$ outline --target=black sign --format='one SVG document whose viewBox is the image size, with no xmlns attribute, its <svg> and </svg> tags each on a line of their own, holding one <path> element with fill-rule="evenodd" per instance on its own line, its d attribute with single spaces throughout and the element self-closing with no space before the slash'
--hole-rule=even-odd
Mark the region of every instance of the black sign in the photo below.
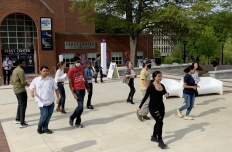
<svg viewBox="0 0 232 152">
<path fill-rule="evenodd" d="M 51 18 L 41 17 L 40 20 L 41 34 L 41 38 L 42 50 L 53 50 L 53 45 L 52 30 L 52 20 Z"/>
<path fill-rule="evenodd" d="M 34 54 L 34 49 L 8 49 L 6 50 L 2 50 L 2 55 L 21 55 L 26 54 L 24 55 L 29 54 Z"/>
</svg>

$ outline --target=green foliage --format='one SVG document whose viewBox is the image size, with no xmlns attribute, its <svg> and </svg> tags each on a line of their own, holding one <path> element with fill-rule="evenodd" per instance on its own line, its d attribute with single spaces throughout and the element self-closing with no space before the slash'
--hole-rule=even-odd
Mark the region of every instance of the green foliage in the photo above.
<svg viewBox="0 0 232 152">
<path fill-rule="evenodd" d="M 160 58 L 161 56 L 161 54 L 159 50 L 158 49 L 154 49 L 153 52 L 153 58 Z"/>
<path fill-rule="evenodd" d="M 232 38 L 230 38 L 230 40 L 229 38 L 225 44 L 224 53 L 224 62 L 223 60 L 224 64 L 226 64 L 231 65 L 232 63 Z"/>
<path fill-rule="evenodd" d="M 165 65 L 166 64 L 179 63 L 183 63 L 183 45 L 180 44 L 176 46 L 173 52 L 170 56 L 166 56 L 164 60 Z"/>
</svg>

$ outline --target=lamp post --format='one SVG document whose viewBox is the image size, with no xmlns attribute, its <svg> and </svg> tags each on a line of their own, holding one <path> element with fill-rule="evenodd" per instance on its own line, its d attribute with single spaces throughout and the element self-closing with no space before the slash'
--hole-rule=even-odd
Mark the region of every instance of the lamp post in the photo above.
<svg viewBox="0 0 232 152">
<path fill-rule="evenodd" d="M 185 40 L 183 40 L 184 47 L 184 51 L 183 58 L 185 64 L 186 61 L 186 47 L 187 41 Z"/>
<path fill-rule="evenodd" d="M 223 54 L 224 48 L 224 44 L 221 44 L 222 48 L 222 54 L 221 65 L 223 65 Z"/>
</svg>

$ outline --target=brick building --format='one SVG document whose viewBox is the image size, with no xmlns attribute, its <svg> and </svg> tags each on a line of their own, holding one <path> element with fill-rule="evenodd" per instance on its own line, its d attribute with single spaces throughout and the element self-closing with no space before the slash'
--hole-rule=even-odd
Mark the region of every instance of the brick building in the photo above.
<svg viewBox="0 0 232 152">
<path fill-rule="evenodd" d="M 85 25 L 78 22 L 77 21 L 80 16 L 77 11 L 71 14 L 68 10 L 72 2 L 69 0 L 15 0 L 8 1 L 4 0 L 0 0 L 0 53 L 0 64 L 5 59 L 6 55 L 10 57 L 16 67 L 15 61 L 19 58 L 24 58 L 27 63 L 26 73 L 38 73 L 38 67 L 41 65 L 47 65 L 53 74 L 55 70 L 53 70 L 59 60 L 59 55 L 63 54 L 67 69 L 71 61 L 70 59 L 77 53 L 81 56 L 83 60 L 94 60 L 97 53 L 100 53 L 100 44 L 102 39 L 106 39 L 107 45 L 107 55 L 110 61 L 118 63 L 119 66 L 124 65 L 130 49 L 129 42 L 129 35 L 113 35 L 95 34 L 95 24 Z M 151 36 L 143 35 L 139 38 L 137 58 L 142 58 L 147 57 L 152 58 L 153 41 Z M 0 68 L 0 76 L 2 76 L 2 68 Z"/>
</svg>

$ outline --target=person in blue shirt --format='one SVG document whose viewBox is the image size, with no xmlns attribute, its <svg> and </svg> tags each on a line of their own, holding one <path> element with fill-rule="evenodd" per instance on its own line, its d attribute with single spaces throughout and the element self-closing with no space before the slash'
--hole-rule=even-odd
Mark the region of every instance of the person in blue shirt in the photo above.
<svg viewBox="0 0 232 152">
<path fill-rule="evenodd" d="M 192 76 L 195 72 L 194 66 L 192 64 L 185 69 L 184 68 L 184 72 L 187 74 L 184 76 L 184 80 L 183 87 L 184 87 L 183 92 L 184 97 L 185 101 L 185 106 L 184 104 L 181 108 L 177 109 L 177 113 L 180 118 L 182 118 L 183 117 L 182 112 L 183 110 L 187 109 L 185 117 L 186 120 L 193 120 L 193 118 L 189 116 L 190 113 L 194 105 L 195 97 L 195 91 L 199 86 L 195 84 L 195 81 L 193 77 Z"/>
<path fill-rule="evenodd" d="M 88 96 L 87 103 L 86 107 L 87 105 L 87 109 L 94 109 L 92 105 L 91 104 L 91 100 L 93 91 L 93 87 L 92 78 L 94 78 L 97 76 L 93 73 L 95 73 L 92 67 L 92 65 L 91 61 L 87 61 L 89 62 L 86 62 L 86 67 L 84 71 L 87 78 L 90 90 Z"/>
</svg>

